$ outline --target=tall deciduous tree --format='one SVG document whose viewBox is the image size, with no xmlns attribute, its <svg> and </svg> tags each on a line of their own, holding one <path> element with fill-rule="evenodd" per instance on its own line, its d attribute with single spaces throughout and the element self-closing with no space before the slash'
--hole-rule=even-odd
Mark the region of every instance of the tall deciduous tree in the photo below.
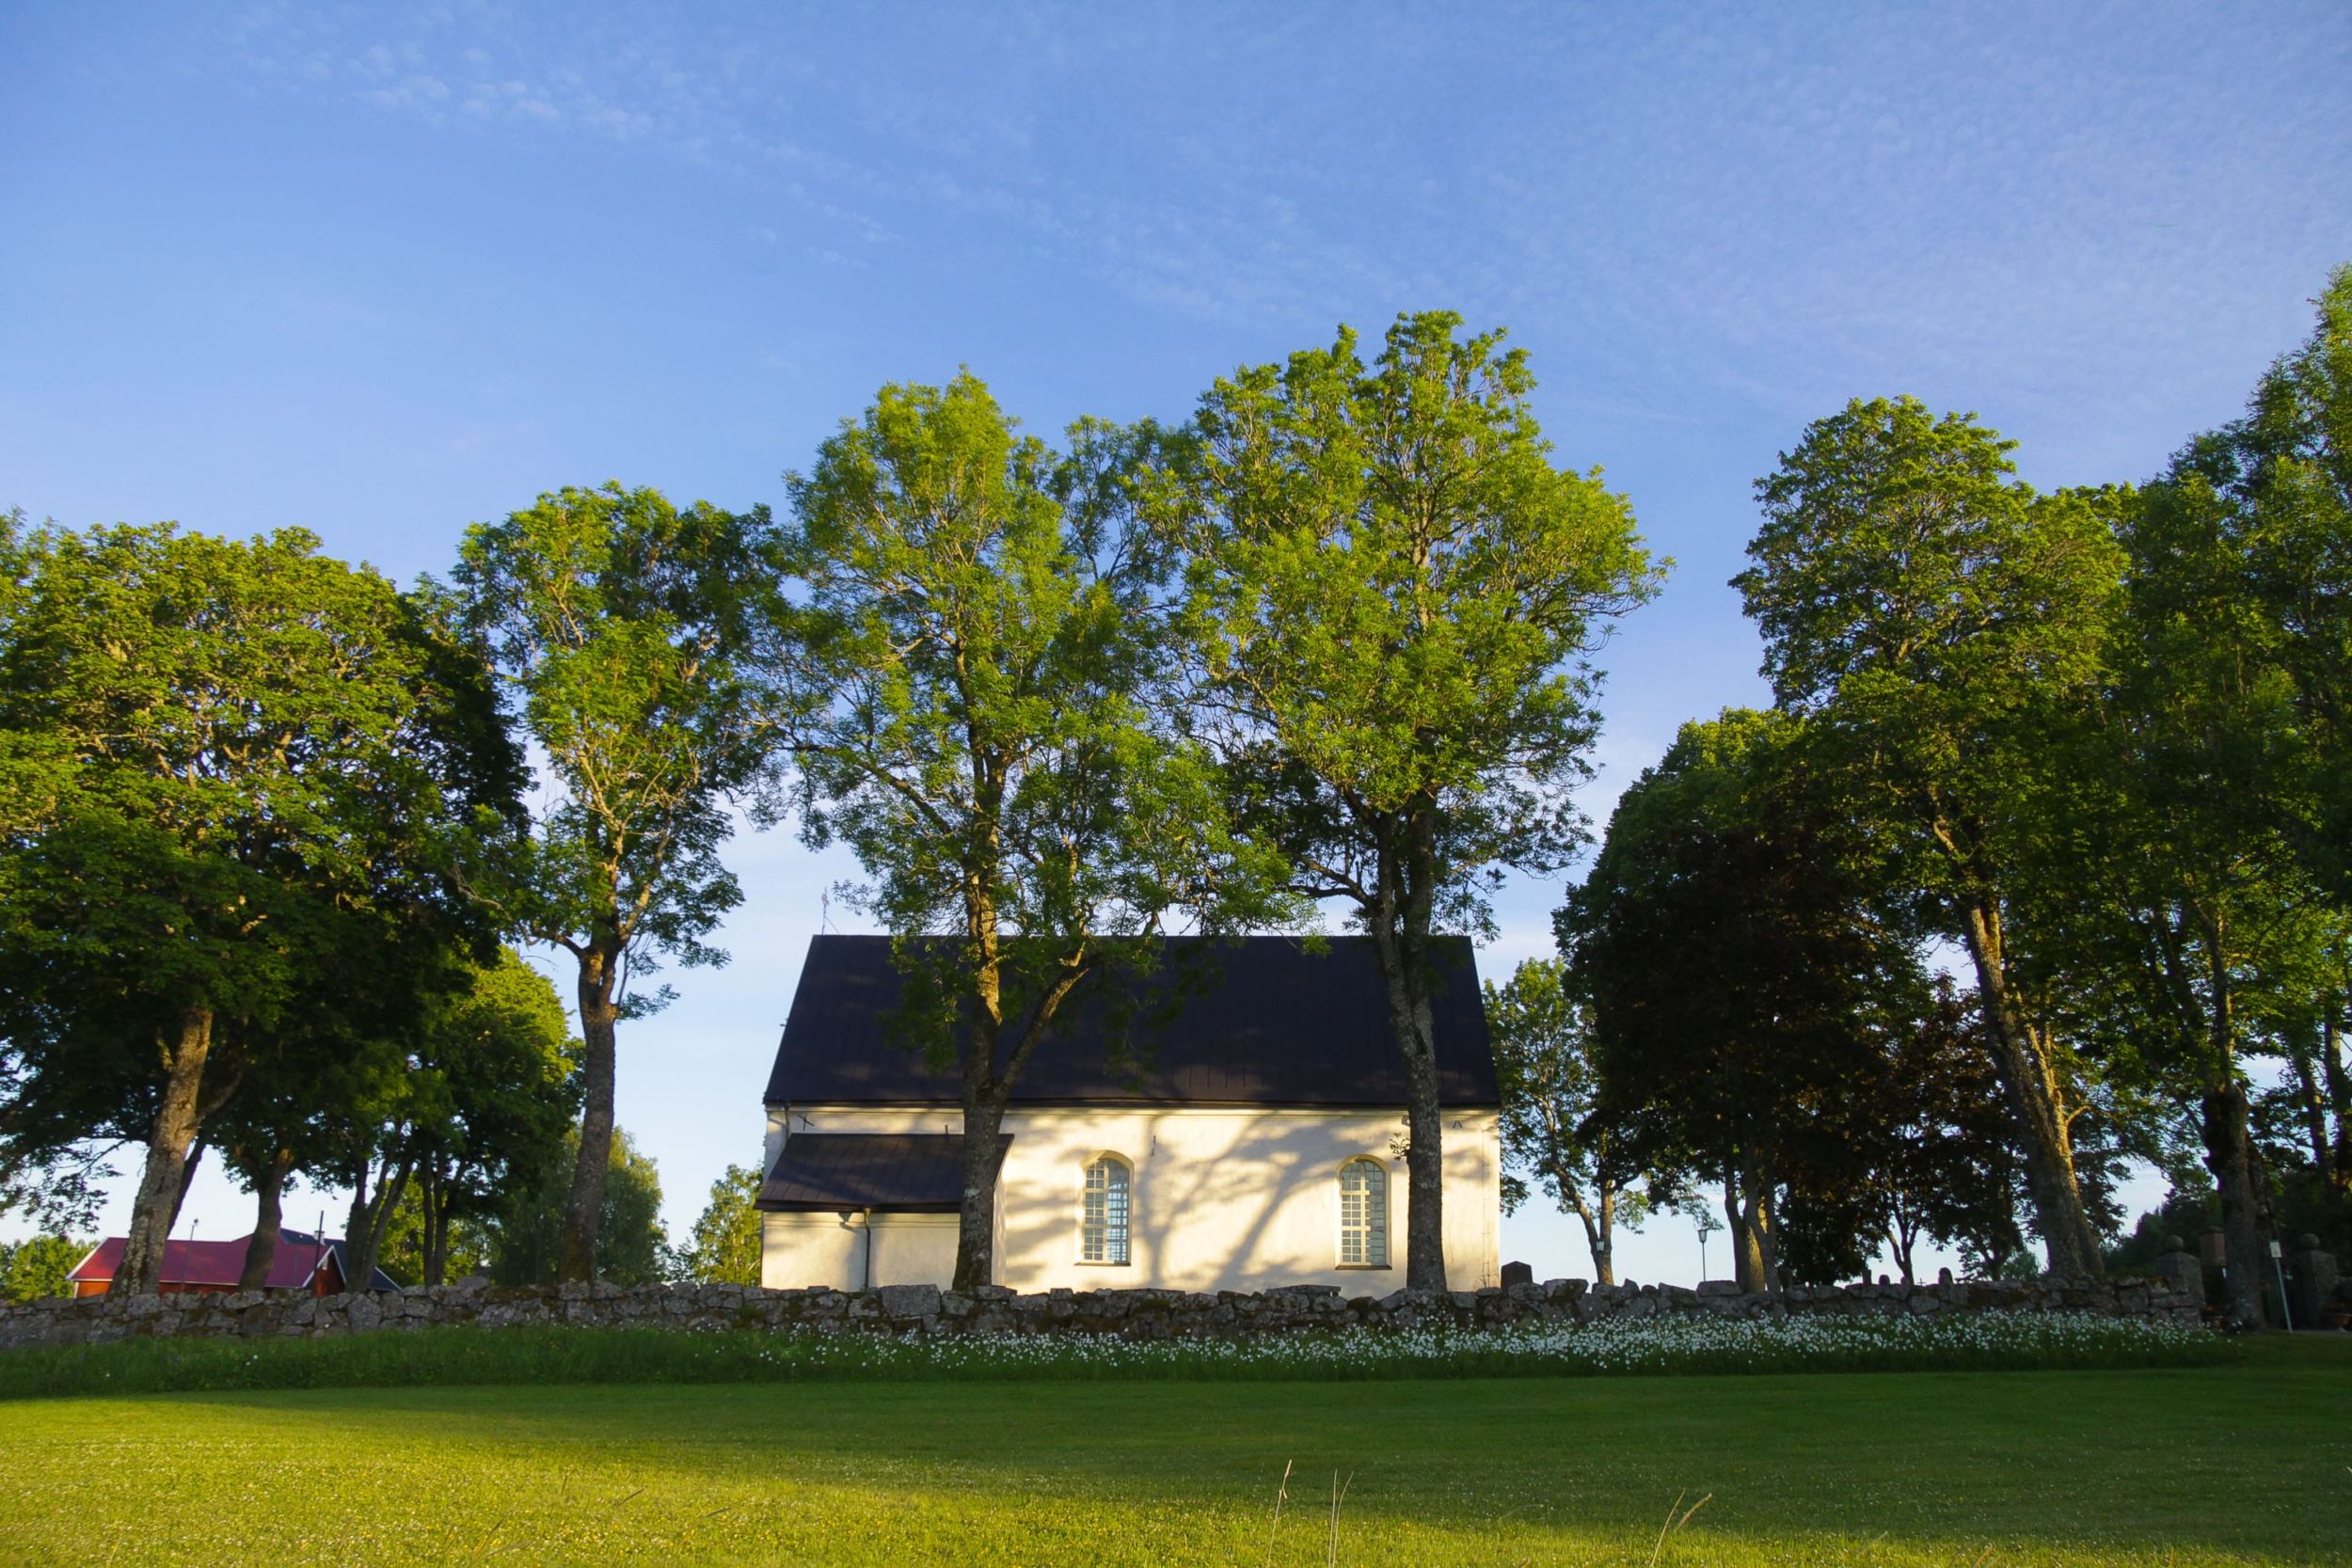
<svg viewBox="0 0 2352 1568">
<path fill-rule="evenodd" d="M 1567 792 L 1583 778 L 1597 726 L 1592 655 L 1607 621 L 1649 597 L 1660 577 L 1639 542 L 1628 503 L 1591 474 L 1558 468 L 1529 404 L 1534 383 L 1522 351 L 1504 349 L 1500 331 L 1461 338 L 1455 314 L 1401 316 L 1370 367 L 1344 327 L 1332 345 L 1220 379 L 1202 400 L 1189 450 L 1155 500 L 1192 557 L 1190 635 L 1203 677 L 1197 723 L 1220 745 L 1249 826 L 1291 859 L 1305 895 L 1343 900 L 1375 944 L 1408 1093 L 1407 1284 L 1444 1289 L 1442 1132 L 1431 1008 L 1433 931 L 1487 925 L 1486 895 L 1507 868 L 1546 875 L 1563 867 L 1583 832 Z"/>
<path fill-rule="evenodd" d="M 1593 869 L 1557 917 L 1561 939 L 1592 1006 L 1602 1117 L 1623 1129 L 1628 1153 L 1644 1170 L 1723 1183 L 1739 1281 L 1750 1291 L 1778 1288 L 1782 1262 L 1779 1234 L 1788 1203 L 1849 1199 L 1867 1176 L 1870 1090 L 1906 993 L 1920 982 L 1907 940 L 1879 916 L 1867 849 L 1840 809 L 1806 778 L 1796 722 L 1779 715 L 1730 710 L 1715 721 L 1686 724 L 1665 757 L 1622 796 Z M 1867 1222 L 1861 1211 L 1840 1210 L 1836 1255 Z"/>
<path fill-rule="evenodd" d="M 2107 998 L 2127 1012 L 2137 1057 L 2165 1089 L 2198 1102 L 2205 1161 L 2217 1187 L 2229 1251 L 2229 1314 L 2243 1326 L 2260 1326 L 2271 1193 L 2252 1128 L 2246 1057 L 2309 1016 L 2331 930 L 2317 910 L 2307 848 L 2317 838 L 2325 792 L 2284 626 L 2256 586 L 2260 510 L 2233 505 L 2228 492 L 2241 467 L 2236 444 L 2228 434 L 2198 439 L 2137 499 L 2122 531 L 2132 563 L 2117 640 L 2118 678 L 2106 736 L 2112 784 L 2096 828 L 2101 876 L 2086 879 L 2103 895 L 2081 900 L 2078 917 L 2106 934 L 2080 944 L 2090 958 L 2108 958 Z"/>
<path fill-rule="evenodd" d="M 1650 1209 L 1650 1199 L 1634 1186 L 1640 1175 L 1628 1157 L 1622 1132 L 1598 1115 L 1598 1086 L 1587 1010 L 1572 989 L 1566 965 L 1556 959 L 1523 960 L 1504 986 L 1486 985 L 1486 999 L 1502 1108 L 1501 1133 L 1505 1167 L 1504 1209 L 1509 1213 L 1525 1196 L 1525 1171 L 1564 1211 L 1575 1214 L 1583 1229 L 1599 1284 L 1614 1285 L 1613 1236 L 1620 1222 L 1637 1228 Z"/>
<path fill-rule="evenodd" d="M 611 484 L 542 496 L 534 506 L 467 531 L 455 577 L 469 620 L 487 647 L 556 788 L 536 824 L 524 895 L 506 910 L 515 930 L 566 950 L 576 961 L 575 999 L 583 1038 L 583 1105 L 574 1179 L 565 1203 L 564 1278 L 593 1278 L 612 1130 L 617 1022 L 657 1010 L 671 995 L 638 984 L 664 956 L 688 966 L 725 961 L 704 940 L 741 895 L 717 852 L 733 830 L 729 805 L 749 800 L 757 811 L 771 769 L 772 737 L 759 667 L 776 615 L 775 536 L 765 508 L 736 515 L 701 502 L 680 512 L 656 491 Z"/>
<path fill-rule="evenodd" d="M 462 888 L 512 821 L 520 766 L 496 718 L 485 671 L 430 611 L 371 571 L 319 557 L 313 537 L 297 530 L 237 543 L 158 527 L 39 532 L 17 546 L 21 570 L 0 650 L 0 1035 L 13 1062 L 8 1136 L 136 1131 L 148 1148 L 116 1290 L 151 1293 L 193 1148 L 250 1063 L 276 1050 L 280 1032 L 329 1016 L 358 1026 L 414 1006 L 452 941 L 481 937 Z"/>
<path fill-rule="evenodd" d="M 955 1285 L 991 1282 L 999 1127 L 1019 1075 L 1068 1006 L 1096 991 L 1114 1004 L 1121 977 L 1158 961 L 1155 939 L 1173 911 L 1216 933 L 1274 914 L 1271 863 L 1227 838 L 1210 759 L 1155 721 L 1150 699 L 1170 658 L 1149 537 L 1132 524 L 1122 487 L 1132 436 L 1082 424 L 1067 459 L 1021 435 L 982 384 L 965 372 L 944 388 L 892 386 L 822 445 L 810 473 L 787 475 L 795 521 L 787 560 L 810 591 L 797 631 L 809 705 L 792 731 L 810 843 L 846 842 L 870 879 L 864 903 L 895 936 L 908 1000 L 898 1022 L 906 1044 L 959 1072 L 964 1152 Z"/>
<path fill-rule="evenodd" d="M 1825 720 L 1824 734 L 1846 742 L 1859 809 L 1912 837 L 1913 880 L 1928 895 L 1943 933 L 1963 944 L 2026 1160 L 2035 1217 L 2055 1274 L 2090 1278 L 2101 1271 L 2098 1237 L 2084 1209 L 2068 1136 L 2084 1069 L 2020 979 L 2012 914 L 2022 838 L 2040 831 L 2036 789 L 2047 780 L 2053 738 L 2092 708 L 2104 686 L 2106 626 L 2122 586 L 2122 558 L 2102 500 L 2069 493 L 2041 497 L 2014 478 L 2009 444 L 1964 414 L 1937 416 L 1907 398 L 1855 403 L 1813 425 L 1756 488 L 1765 521 L 1747 551 L 1755 565 L 1733 580 L 1766 640 L 1765 673 L 1785 707 Z"/>
</svg>

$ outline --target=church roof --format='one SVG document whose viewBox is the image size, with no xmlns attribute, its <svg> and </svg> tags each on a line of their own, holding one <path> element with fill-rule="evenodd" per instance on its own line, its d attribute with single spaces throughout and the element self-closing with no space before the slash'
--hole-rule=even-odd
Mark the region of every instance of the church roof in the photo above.
<svg viewBox="0 0 2352 1568">
<path fill-rule="evenodd" d="M 863 1134 L 802 1132 L 788 1136 L 754 1205 L 766 1212 L 834 1212 L 851 1208 L 905 1212 L 957 1212 L 960 1208 L 962 1135 L 931 1133 Z M 997 1156 L 999 1164 L 1013 1137 L 1000 1133 Z"/>
<path fill-rule="evenodd" d="M 1141 1005 L 1124 1030 L 1107 1021 L 1099 1001 L 1077 1004 L 1039 1048 L 1011 1089 L 1013 1104 L 1274 1105 L 1331 1108 L 1404 1106 L 1407 1096 L 1372 938 L 1328 937 L 1321 953 L 1287 937 L 1167 938 L 1165 958 L 1142 986 Z M 934 1070 L 891 1037 L 887 1019 L 898 1003 L 900 981 L 887 936 L 820 935 L 812 940 L 765 1095 L 768 1103 L 958 1104 L 961 1093 L 954 1069 Z M 1490 1042 L 1470 939 L 1445 936 L 1435 941 L 1434 1033 L 1443 1105 L 1489 1107 L 1499 1103 Z M 1105 1049 L 1123 1040 L 1120 1063 Z"/>
</svg>

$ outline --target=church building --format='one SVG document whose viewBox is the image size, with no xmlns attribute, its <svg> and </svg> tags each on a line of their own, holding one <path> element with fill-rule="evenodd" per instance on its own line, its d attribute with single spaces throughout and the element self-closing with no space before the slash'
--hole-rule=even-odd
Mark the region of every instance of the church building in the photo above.
<svg viewBox="0 0 2352 1568">
<path fill-rule="evenodd" d="M 1014 1085 L 1000 1137 L 993 1283 L 1020 1291 L 1144 1287 L 1206 1291 L 1308 1284 L 1376 1296 L 1403 1285 L 1408 1197 L 1404 1154 L 1406 1090 L 1372 939 L 1333 936 L 1316 952 L 1295 938 L 1254 937 L 1232 941 L 1173 938 L 1130 1023 L 1112 1027 L 1099 1006 L 1076 1006 L 1039 1047 Z M 955 1261 L 961 1147 L 959 1080 L 896 1042 L 889 1026 L 900 988 L 888 937 L 821 935 L 812 941 L 766 1092 L 762 1282 L 770 1288 L 948 1283 Z M 1441 938 L 1433 1010 L 1443 1113 L 1445 1246 L 1450 1288 L 1466 1291 L 1499 1282 L 1500 1099 L 1470 942 Z"/>
</svg>

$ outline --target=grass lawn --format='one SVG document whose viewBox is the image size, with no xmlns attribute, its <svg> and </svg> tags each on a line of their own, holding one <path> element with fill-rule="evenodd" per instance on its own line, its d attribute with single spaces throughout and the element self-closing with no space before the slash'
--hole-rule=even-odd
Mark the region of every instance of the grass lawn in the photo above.
<svg viewBox="0 0 2352 1568">
<path fill-rule="evenodd" d="M 1326 1562 L 1333 1470 L 1347 1481 L 1336 1560 L 1353 1564 L 1647 1564 L 1670 1501 L 1712 1497 L 1657 1558 L 1677 1564 L 2320 1563 L 2352 1561 L 2352 1337 L 2256 1342 L 2232 1366 L 2161 1370 L 1299 1383 L 936 1383 L 387 1388 L 0 1402 L 0 1563 L 682 1563 L 1249 1564 Z M 1270 1548 L 1276 1486 L 1289 1462 L 1291 1498 Z"/>
</svg>

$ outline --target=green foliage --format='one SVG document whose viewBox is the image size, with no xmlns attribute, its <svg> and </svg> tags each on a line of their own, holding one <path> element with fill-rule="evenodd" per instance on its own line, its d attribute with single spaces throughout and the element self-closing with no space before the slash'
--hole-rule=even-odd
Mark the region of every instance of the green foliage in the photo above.
<svg viewBox="0 0 2352 1568">
<path fill-rule="evenodd" d="M 680 512 L 658 492 L 613 483 L 542 496 L 534 506 L 467 531 L 455 576 L 465 615 L 505 681 L 525 729 L 544 752 L 559 792 L 535 827 L 525 873 L 507 912 L 516 931 L 566 949 L 578 963 L 577 1001 L 583 1037 L 580 1158 L 564 1205 L 566 1276 L 587 1278 L 600 1249 L 594 1235 L 613 1112 L 616 1021 L 660 1008 L 672 993 L 642 986 L 664 956 L 689 966 L 725 961 L 704 940 L 741 895 L 717 852 L 733 830 L 728 805 L 746 799 L 762 821 L 771 806 L 775 720 L 767 676 L 781 615 L 774 531 L 764 507 L 738 515 L 700 502 Z"/>
<path fill-rule="evenodd" d="M 1920 1320 L 1859 1317 L 1739 1323 L 1708 1319 L 1629 1321 L 1564 1328 L 1377 1331 L 1228 1341 L 1137 1340 L 1043 1335 L 951 1338 L 759 1330 L 709 1331 L 532 1325 L 241 1342 L 191 1338 L 162 1346 L 134 1338 L 79 1347 L 15 1352 L 0 1367 L 0 1399 L 79 1394 L 495 1385 L 897 1382 L 1345 1383 L 1443 1379 L 2033 1370 L 2204 1366 L 2228 1359 L 2228 1342 L 2201 1330 L 2093 1317 L 2020 1312 Z"/>
<path fill-rule="evenodd" d="M 762 1255 L 761 1215 L 754 1205 L 762 1182 L 762 1173 L 755 1166 L 729 1165 L 723 1177 L 712 1184 L 709 1201 L 693 1225 L 683 1262 L 690 1278 L 707 1283 L 760 1284 Z"/>
<path fill-rule="evenodd" d="M 951 932 L 927 1009 L 903 1019 L 910 1037 L 945 1061 L 960 1049 L 949 1024 L 970 1002 L 993 1022 L 1028 1018 L 1115 954 L 1150 958 L 1150 948 L 1089 939 L 1150 935 L 1171 908 L 1189 908 L 1217 926 L 1265 908 L 1241 848 L 1225 839 L 1207 758 L 1156 726 L 1149 704 L 1167 671 L 1167 627 L 1153 602 L 1155 565 L 1118 499 L 1116 432 L 1081 424 L 1066 458 L 1025 436 L 968 372 L 943 388 L 886 386 L 867 411 L 823 444 L 810 474 L 787 476 L 794 521 L 785 558 L 811 590 L 801 622 L 812 703 L 794 737 L 806 833 L 813 846 L 845 840 L 871 879 L 864 904 L 893 933 Z M 993 993 L 968 997 L 960 976 L 979 972 Z M 901 961 L 915 965 L 924 948 L 904 944 Z"/>
<path fill-rule="evenodd" d="M 2070 780 L 2069 751 L 2094 717 L 2107 680 L 2107 630 L 2122 592 L 2125 560 L 2111 525 L 2130 498 L 2113 492 L 2039 494 L 2014 478 L 2011 445 L 1963 414 L 1932 415 L 1915 399 L 1859 401 L 1815 423 L 1756 488 L 1764 521 L 1747 551 L 1755 564 L 1733 580 L 1766 641 L 1764 670 L 1784 710 L 1815 720 L 1815 752 L 1844 786 L 1848 811 L 1883 835 L 1927 930 L 1963 945 L 1974 967 L 1987 1040 L 2016 1117 L 2039 1227 L 2060 1274 L 2096 1273 L 2096 1243 L 2073 1167 L 2068 1130 L 2091 1095 L 2095 1066 L 2050 1026 L 2054 998 L 2036 991 L 2024 960 L 2051 934 L 2017 918 L 2040 882 L 2064 879 L 2072 866 L 2057 801 Z"/>
<path fill-rule="evenodd" d="M 609 958 L 647 974 L 660 952 L 691 965 L 723 960 L 700 942 L 740 895 L 715 855 L 731 830 L 726 803 L 761 784 L 771 762 L 760 643 L 773 619 L 772 531 L 763 508 L 737 515 L 700 502 L 680 512 L 657 491 L 610 484 L 562 490 L 500 522 L 469 527 L 454 575 L 467 620 L 484 642 L 562 792 L 540 822 L 518 924 L 534 937 L 579 951 L 611 944 Z M 630 1007 L 657 1007 L 660 996 L 637 991 Z"/>
<path fill-rule="evenodd" d="M 1434 312 L 1399 317 L 1369 368 L 1344 327 L 1332 345 L 1222 378 L 1201 401 L 1195 440 L 1172 467 L 1158 509 L 1192 553 L 1190 619 L 1211 690 L 1199 722 L 1225 730 L 1237 783 L 1319 891 L 1349 896 L 1368 922 L 1384 906 L 1376 860 L 1396 835 L 1425 847 L 1428 916 L 1454 927 L 1485 925 L 1484 892 L 1506 866 L 1542 875 L 1558 868 L 1581 838 L 1567 789 L 1584 777 L 1597 723 L 1591 656 L 1605 622 L 1647 599 L 1661 577 L 1637 538 L 1629 504 L 1592 474 L 1558 469 L 1528 403 L 1534 385 L 1523 350 L 1504 350 L 1501 331 L 1457 339 L 1458 316 Z"/>
<path fill-rule="evenodd" d="M 295 530 L 239 543 L 162 526 L 24 533 L 11 541 L 12 586 L 0 644 L 0 1050 L 9 1098 L 0 1113 L 0 1164 L 40 1160 L 87 1140 L 130 1139 L 151 1144 L 132 1235 L 157 1243 L 184 1148 L 244 1081 L 306 1074 L 399 1025 L 448 977 L 450 955 L 486 937 L 466 889 L 492 869 L 516 818 L 520 758 L 498 723 L 485 673 L 429 603 L 404 596 L 377 574 L 318 556 L 314 537 Z"/>
<path fill-rule="evenodd" d="M 1668 1180 L 1724 1183 L 1741 1281 L 1756 1289 L 1785 1266 L 1806 1284 L 1855 1275 L 1878 1219 L 1866 1204 L 1875 1109 L 1869 1102 L 1893 1038 L 1913 1017 L 1925 984 L 1908 941 L 1881 916 L 1868 847 L 1813 774 L 1804 725 L 1779 714 L 1728 710 L 1714 722 L 1685 724 L 1670 752 L 1622 797 L 1593 870 L 1558 916 L 1560 936 L 1592 1005 L 1601 1119 L 1620 1128 L 1628 1158 Z M 1805 1245 L 1782 1245 L 1783 1223 L 1789 1223 Z"/>
<path fill-rule="evenodd" d="M 63 1235 L 41 1233 L 11 1246 L 0 1246 L 0 1299 L 14 1303 L 25 1303 L 72 1293 L 67 1275 L 90 1250 L 92 1243 Z"/>
<path fill-rule="evenodd" d="M 1185 628 L 1202 688 L 1188 721 L 1218 746 L 1244 825 L 1290 861 L 1300 894 L 1341 900 L 1376 942 L 1408 1092 L 1408 1284 L 1444 1288 L 1442 1142 L 1429 1005 L 1433 930 L 1490 928 L 1488 895 L 1507 870 L 1557 872 L 1583 836 L 1568 790 L 1585 777 L 1597 722 L 1591 656 L 1606 622 L 1648 598 L 1661 578 L 1636 535 L 1629 506 L 1592 474 L 1556 468 L 1529 403 L 1534 382 L 1522 351 L 1503 349 L 1501 331 L 1457 339 L 1459 316 L 1430 312 L 1399 317 L 1369 367 L 1344 326 L 1331 346 L 1221 378 L 1203 398 L 1191 431 L 1155 466 L 1148 507 L 1189 557 Z"/>
<path fill-rule="evenodd" d="M 792 735 L 807 842 L 847 842 L 867 876 L 860 901 L 893 936 L 907 982 L 897 1032 L 936 1065 L 959 1065 L 968 1155 L 982 1161 L 1010 1087 L 1067 1002 L 1093 997 L 1119 1016 L 1132 978 L 1158 961 L 1163 923 L 1179 911 L 1207 933 L 1247 927 L 1279 914 L 1277 860 L 1228 832 L 1215 770 L 1205 751 L 1155 719 L 1152 705 L 1173 663 L 1155 588 L 1161 570 L 1125 499 L 1131 445 L 1147 437 L 1081 423 L 1064 457 L 1016 429 L 983 384 L 965 372 L 946 387 L 892 386 L 822 445 L 810 473 L 787 475 L 794 521 L 783 556 L 810 590 L 791 631 L 802 658 Z M 993 1183 L 968 1171 L 956 1278 L 966 1285 L 988 1280 Z"/>
<path fill-rule="evenodd" d="M 671 1275 L 667 1237 L 660 1219 L 661 1194 L 655 1162 L 639 1151 L 625 1130 L 614 1129 L 596 1232 L 596 1278 L 616 1285 L 660 1283 Z M 533 1180 L 519 1180 L 506 1189 L 506 1201 L 491 1221 L 487 1240 L 490 1277 L 500 1285 L 548 1284 L 558 1280 L 564 1262 L 564 1205 L 570 1189 L 578 1133 L 567 1134 L 560 1154 Z"/>
<path fill-rule="evenodd" d="M 2169 1190 L 2161 1205 L 2137 1216 L 2131 1232 L 2107 1250 L 2107 1262 L 2111 1274 L 2151 1274 L 2155 1260 L 2166 1253 L 2169 1240 L 2177 1236 L 2191 1254 L 2197 1253 L 2202 1233 L 2220 1227 L 2221 1213 L 2216 1195 L 2209 1180 L 2200 1186 Z"/>
<path fill-rule="evenodd" d="M 1615 1226 L 1638 1228 L 1652 1209 L 1654 1197 L 1629 1189 L 1641 1174 L 1626 1155 L 1621 1132 L 1599 1115 L 1599 1086 L 1587 1008 L 1574 990 L 1567 966 L 1558 959 L 1523 960 L 1504 986 L 1486 983 L 1485 993 L 1502 1108 L 1504 1212 L 1510 1213 L 1524 1200 L 1530 1177 L 1561 1209 L 1576 1214 L 1583 1226 L 1600 1283 L 1614 1283 L 1612 1244 Z"/>
</svg>

